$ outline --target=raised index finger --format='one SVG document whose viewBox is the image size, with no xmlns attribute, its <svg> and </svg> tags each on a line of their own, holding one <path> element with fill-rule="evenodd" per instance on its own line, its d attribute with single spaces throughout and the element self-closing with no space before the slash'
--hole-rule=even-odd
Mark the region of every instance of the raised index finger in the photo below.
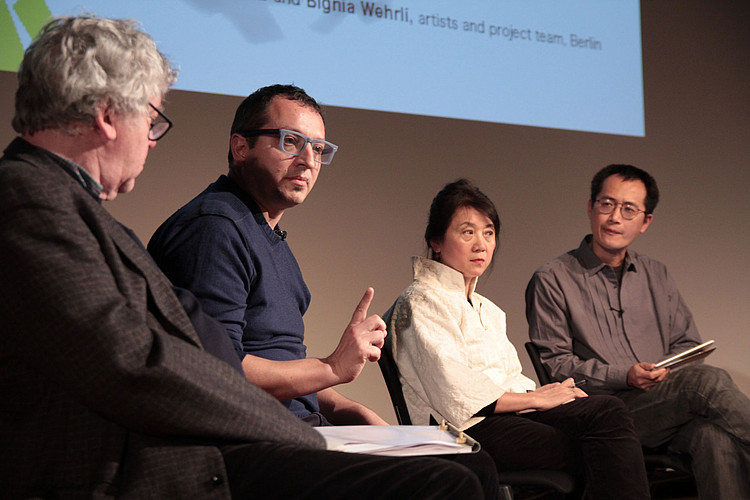
<svg viewBox="0 0 750 500">
<path fill-rule="evenodd" d="M 372 287 L 368 287 L 359 303 L 355 309 L 350 324 L 358 324 L 362 322 L 366 319 L 369 306 L 374 296 L 374 290 Z"/>
</svg>

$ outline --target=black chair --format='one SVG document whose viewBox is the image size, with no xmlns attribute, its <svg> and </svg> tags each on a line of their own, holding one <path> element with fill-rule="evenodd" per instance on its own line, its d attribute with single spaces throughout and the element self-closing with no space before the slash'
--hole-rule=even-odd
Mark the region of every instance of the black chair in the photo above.
<svg viewBox="0 0 750 500">
<path fill-rule="evenodd" d="M 541 358 L 537 346 L 532 342 L 526 342 L 525 347 L 539 381 L 540 386 L 546 385 L 552 382 L 551 378 L 541 361 Z"/>
<path fill-rule="evenodd" d="M 505 500 L 514 500 L 514 488 L 518 497 L 530 500 L 534 498 L 548 497 L 551 491 L 562 495 L 572 492 L 575 488 L 575 481 L 569 474 L 560 471 L 540 470 L 526 470 L 524 471 L 515 471 L 499 472 L 501 496 Z M 378 362 L 392 402 L 398 423 L 402 425 L 412 425 L 400 380 L 400 373 L 393 357 L 391 336 L 389 331 Z M 389 326 L 392 309 L 389 309 L 382 317 Z"/>
<path fill-rule="evenodd" d="M 668 453 L 666 446 L 655 448 L 643 447 L 643 448 L 644 460 L 648 474 L 652 497 L 657 498 L 656 492 L 662 485 L 676 483 L 695 483 L 691 472 L 688 457 Z M 525 347 L 540 384 L 545 385 L 553 382 L 546 368 L 542 363 L 538 347 L 530 341 L 525 343 Z"/>
</svg>

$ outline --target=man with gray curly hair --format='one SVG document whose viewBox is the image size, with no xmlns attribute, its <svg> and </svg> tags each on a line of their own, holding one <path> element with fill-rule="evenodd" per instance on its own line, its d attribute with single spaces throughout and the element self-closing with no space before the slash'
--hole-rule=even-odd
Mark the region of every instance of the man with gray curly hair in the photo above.
<svg viewBox="0 0 750 500">
<path fill-rule="evenodd" d="M 465 467 L 439 459 L 378 457 L 325 451 L 323 438 L 264 391 L 249 383 L 227 357 L 236 359 L 222 326 L 203 314 L 191 294 L 177 295 L 135 236 L 104 209 L 101 202 L 131 190 L 149 152 L 172 126 L 161 110 L 162 100 L 176 76 L 169 62 L 133 21 L 81 17 L 52 20 L 27 50 L 19 71 L 14 128 L 21 135 L 10 143 L 0 161 L 0 448 L 0 489 L 2 498 L 296 498 L 386 498 L 400 496 L 430 498 L 483 498 L 479 479 Z"/>
</svg>

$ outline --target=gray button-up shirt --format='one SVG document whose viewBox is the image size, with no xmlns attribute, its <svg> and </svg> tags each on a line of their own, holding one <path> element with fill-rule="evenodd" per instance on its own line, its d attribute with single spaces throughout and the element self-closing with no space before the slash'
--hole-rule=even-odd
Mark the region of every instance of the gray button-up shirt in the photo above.
<svg viewBox="0 0 750 500">
<path fill-rule="evenodd" d="M 546 264 L 535 272 L 526 290 L 526 309 L 530 338 L 540 349 L 542 360 L 554 380 L 562 380 L 568 377 L 587 380 L 586 391 L 592 393 L 611 393 L 627 389 L 627 373 L 630 367 L 639 362 L 656 362 L 701 343 L 701 339 L 690 312 L 663 264 L 629 249 L 625 259 L 622 280 L 620 284 L 613 268 L 601 262 L 589 247 L 590 235 L 584 239 L 579 247 Z"/>
</svg>

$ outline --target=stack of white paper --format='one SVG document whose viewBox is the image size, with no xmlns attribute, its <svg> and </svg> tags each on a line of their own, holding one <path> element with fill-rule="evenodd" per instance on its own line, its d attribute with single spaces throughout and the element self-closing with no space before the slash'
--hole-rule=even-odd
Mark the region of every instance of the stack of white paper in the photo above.
<svg viewBox="0 0 750 500">
<path fill-rule="evenodd" d="M 337 426 L 315 427 L 325 438 L 329 450 L 348 452 L 395 456 L 429 455 L 442 454 L 470 453 L 479 451 L 480 447 L 474 440 L 462 433 L 460 437 L 452 431 L 440 429 L 436 426 L 363 426 Z"/>
</svg>

